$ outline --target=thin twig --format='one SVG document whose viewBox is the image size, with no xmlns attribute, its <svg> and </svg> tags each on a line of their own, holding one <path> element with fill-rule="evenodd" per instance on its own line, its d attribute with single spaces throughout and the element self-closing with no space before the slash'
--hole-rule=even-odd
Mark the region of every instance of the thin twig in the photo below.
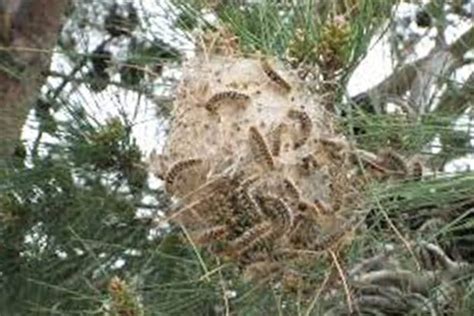
<svg viewBox="0 0 474 316">
<path fill-rule="evenodd" d="M 225 308 L 225 314 L 226 316 L 230 316 L 230 309 L 228 297 L 228 291 L 225 285 L 225 281 L 223 276 L 222 273 L 222 269 L 223 265 L 220 264 L 220 261 L 217 257 L 217 262 L 218 266 L 217 270 L 219 275 L 220 283 L 222 289 L 223 295 L 224 304 Z M 212 270 L 215 271 L 216 269 Z"/>
<path fill-rule="evenodd" d="M 350 314 L 354 313 L 353 312 L 353 307 L 352 300 L 349 288 L 343 271 L 338 261 L 336 254 L 331 250 L 328 251 L 331 256 L 333 260 L 337 270 L 340 275 L 346 295 L 347 302 Z"/>
<path fill-rule="evenodd" d="M 393 223 L 383 208 L 377 195 L 375 193 L 374 195 L 374 199 L 378 208 L 381 211 L 384 218 L 387 222 L 389 226 L 394 232 L 399 239 L 400 239 L 407 249 L 412 257 L 414 258 L 416 266 L 419 271 L 421 271 L 421 266 L 417 259 L 415 254 L 409 243 L 403 236 Z M 361 167 L 362 173 L 362 177 L 363 175 L 365 181 L 369 182 L 369 179 L 365 170 L 362 159 L 359 155 L 355 155 L 356 158 L 359 166 Z M 352 132 L 353 135 L 353 129 L 351 132 Z"/>
<path fill-rule="evenodd" d="M 209 271 L 205 263 L 200 254 L 198 249 L 186 229 L 183 225 L 180 225 L 180 226 L 184 233 L 187 239 L 190 243 L 197 257 L 199 262 L 205 273 L 202 277 L 208 282 L 210 282 L 211 281 L 209 277 Z"/>
<path fill-rule="evenodd" d="M 328 282 L 330 278 L 331 274 L 332 266 L 326 274 L 326 276 L 311 302 L 306 311 L 305 316 L 310 316 L 311 313 L 315 306 L 317 301 L 318 301 L 320 296 Z"/>
<path fill-rule="evenodd" d="M 382 209 L 380 204 L 380 209 L 385 220 L 386 220 L 390 227 L 395 233 L 399 239 L 400 239 L 407 249 L 412 257 L 414 258 L 415 264 L 418 271 L 421 271 L 421 266 L 410 244 L 403 236 L 393 223 L 386 212 Z M 379 205 L 379 201 L 377 198 L 377 202 Z"/>
<path fill-rule="evenodd" d="M 204 279 L 208 278 L 214 274 L 216 273 L 220 273 L 222 269 L 226 267 L 228 265 L 220 265 L 219 263 L 219 266 L 210 271 L 206 274 L 202 275 L 199 279 L 201 282 Z"/>
</svg>

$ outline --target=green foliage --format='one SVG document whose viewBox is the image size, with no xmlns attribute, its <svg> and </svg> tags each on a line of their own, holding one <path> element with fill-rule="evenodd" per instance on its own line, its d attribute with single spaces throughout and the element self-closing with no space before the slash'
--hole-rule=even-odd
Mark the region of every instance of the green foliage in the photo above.
<svg viewBox="0 0 474 316">
<path fill-rule="evenodd" d="M 41 98 L 37 100 L 35 107 L 35 114 L 40 124 L 39 130 L 40 129 L 47 133 L 52 134 L 56 132 L 57 128 L 57 124 L 52 114 L 52 112 L 54 105 L 49 102 Z"/>
<path fill-rule="evenodd" d="M 126 180 L 128 185 L 133 192 L 139 192 L 144 189 L 147 178 L 146 172 L 140 162 L 142 154 L 131 135 L 131 129 L 123 124 L 119 118 L 112 118 L 102 126 L 95 126 L 91 123 L 80 119 L 82 114 L 76 110 L 74 121 L 66 125 L 66 133 L 63 138 L 66 143 L 66 147 L 61 149 L 66 151 L 70 156 L 71 161 L 77 166 L 85 169 L 97 172 L 118 172 L 119 174 L 116 179 L 118 185 L 122 180 Z"/>
<path fill-rule="evenodd" d="M 323 29 L 338 13 L 329 5 L 318 1 L 298 1 L 293 4 L 280 4 L 273 1 L 257 1 L 250 4 L 243 5 L 238 1 L 226 1 L 214 8 L 218 21 L 231 28 L 232 32 L 236 34 L 244 52 L 252 53 L 261 52 L 271 56 L 286 57 L 288 47 L 296 37 L 300 36 L 303 40 L 298 43 L 298 59 L 309 63 L 316 62 L 314 52 L 320 41 Z M 340 11 L 340 15 L 346 15 L 347 29 L 350 30 L 349 42 L 344 48 L 345 62 L 351 65 L 364 55 L 368 46 L 368 40 L 378 26 L 389 18 L 393 7 L 393 3 L 369 0 L 362 0 L 355 4 L 354 14 L 349 14 Z M 174 2 L 182 12 L 180 16 L 185 16 L 187 20 L 200 19 L 201 12 L 209 7 L 205 5 L 206 1 L 187 2 L 176 0 Z"/>
<path fill-rule="evenodd" d="M 153 76 L 160 76 L 163 68 L 163 64 L 168 62 L 179 62 L 181 57 L 179 51 L 162 41 L 156 39 L 153 43 L 137 42 L 132 40 L 132 42 L 128 51 L 128 58 L 124 65 L 120 68 L 120 74 L 121 82 L 128 86 L 139 86 L 144 81 L 146 73 L 152 73 Z"/>
<path fill-rule="evenodd" d="M 401 114 L 383 115 L 370 114 L 360 111 L 356 114 L 354 119 L 347 119 L 348 127 L 357 131 L 356 137 L 359 144 L 364 148 L 371 151 L 376 151 L 382 148 L 393 148 L 400 151 L 410 153 L 414 153 L 418 152 L 439 133 L 451 130 L 447 125 L 450 121 L 444 118 L 426 116 L 422 119 L 422 123 L 418 121 L 414 121 Z"/>
</svg>

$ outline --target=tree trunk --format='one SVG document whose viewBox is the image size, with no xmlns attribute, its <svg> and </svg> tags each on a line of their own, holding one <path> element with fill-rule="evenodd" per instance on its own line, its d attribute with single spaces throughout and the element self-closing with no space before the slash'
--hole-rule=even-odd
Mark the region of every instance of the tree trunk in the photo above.
<svg viewBox="0 0 474 316">
<path fill-rule="evenodd" d="M 23 0 L 19 10 L 11 14 L 15 16 L 10 17 L 11 25 L 4 25 L 0 27 L 12 27 L 10 39 L 10 43 L 2 43 L 0 50 L 0 162 L 4 161 L 13 154 L 15 147 L 21 136 L 22 128 L 28 113 L 37 97 L 41 87 L 45 81 L 44 71 L 48 69 L 51 59 L 52 51 L 57 41 L 63 20 L 62 17 L 69 0 L 37 0 L 31 1 Z"/>
</svg>

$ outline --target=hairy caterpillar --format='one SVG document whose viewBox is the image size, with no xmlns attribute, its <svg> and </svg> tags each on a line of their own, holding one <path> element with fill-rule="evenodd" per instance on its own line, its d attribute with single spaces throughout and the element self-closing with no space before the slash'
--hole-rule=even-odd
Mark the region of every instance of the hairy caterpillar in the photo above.
<svg viewBox="0 0 474 316">
<path fill-rule="evenodd" d="M 301 134 L 300 138 L 296 141 L 294 145 L 296 149 L 297 148 L 300 147 L 306 143 L 309 138 L 310 137 L 313 126 L 311 119 L 307 113 L 306 112 L 293 109 L 288 110 L 288 117 L 292 119 L 297 120 L 299 121 L 301 128 Z"/>
<path fill-rule="evenodd" d="M 259 243 L 267 239 L 271 236 L 273 232 L 272 223 L 269 221 L 264 221 L 254 226 L 232 242 L 230 246 L 236 256 L 238 257 L 245 253 L 251 249 Z"/>
<path fill-rule="evenodd" d="M 333 138 L 321 137 L 318 139 L 320 143 L 326 146 L 332 147 L 335 150 L 341 150 L 345 149 L 348 145 L 348 144 L 345 140 L 338 138 Z"/>
<path fill-rule="evenodd" d="M 314 251 L 322 251 L 326 250 L 339 240 L 345 235 L 346 231 L 341 229 L 334 233 L 325 235 L 320 238 L 309 247 Z"/>
<path fill-rule="evenodd" d="M 260 179 L 260 176 L 258 175 L 253 175 L 248 177 L 244 179 L 242 180 L 244 181 L 239 181 L 238 185 L 238 189 L 241 189 L 246 190 L 254 183 Z"/>
<path fill-rule="evenodd" d="M 394 151 L 389 149 L 386 149 L 377 155 L 378 157 L 378 161 L 381 165 L 389 170 L 389 172 L 395 172 L 403 174 L 401 175 L 405 175 L 409 174 L 409 169 L 405 160 L 403 157 Z"/>
<path fill-rule="evenodd" d="M 252 197 L 248 190 L 243 188 L 239 188 L 237 191 L 237 203 L 239 207 L 240 208 L 249 215 L 250 218 L 256 219 L 261 218 L 263 214 L 255 200 Z"/>
<path fill-rule="evenodd" d="M 252 196 L 250 191 L 250 187 L 253 183 L 259 179 L 259 176 L 254 175 L 247 178 L 240 182 L 234 192 L 233 203 L 234 201 L 234 214 L 241 218 L 237 220 L 237 224 L 241 226 L 247 227 L 256 222 L 261 221 L 263 214 L 258 205 Z M 242 222 L 244 222 L 250 225 L 242 225 Z"/>
<path fill-rule="evenodd" d="M 229 100 L 230 101 L 235 101 L 241 103 L 245 103 L 249 101 L 250 97 L 246 94 L 235 91 L 225 91 L 213 95 L 206 103 L 205 106 L 206 109 L 211 112 L 215 112 L 216 111 L 219 104 L 223 101 Z"/>
<path fill-rule="evenodd" d="M 211 210 L 212 212 L 212 207 L 213 203 L 222 202 L 226 194 L 232 187 L 232 181 L 227 177 L 219 177 L 207 182 L 200 187 L 181 198 L 177 205 L 172 208 L 171 218 L 181 216 L 179 215 L 190 211 L 198 214 L 202 218 L 208 218 Z"/>
<path fill-rule="evenodd" d="M 189 227 L 197 225 L 201 225 L 206 222 L 205 221 L 200 210 L 200 201 L 197 201 L 173 214 L 172 219 L 184 225 L 185 226 Z"/>
<path fill-rule="evenodd" d="M 309 154 L 301 159 L 301 163 L 299 164 L 300 168 L 300 171 L 304 174 L 308 174 L 313 170 L 317 168 L 320 164 L 315 156 L 311 154 Z"/>
<path fill-rule="evenodd" d="M 256 161 L 264 165 L 269 169 L 274 169 L 275 168 L 273 157 L 269 149 L 269 147 L 261 133 L 260 133 L 256 127 L 253 126 L 249 128 L 249 142 L 251 150 L 255 157 Z"/>
<path fill-rule="evenodd" d="M 273 131 L 271 135 L 272 140 L 271 145 L 271 152 L 274 157 L 279 156 L 281 148 L 282 143 L 281 142 L 282 134 L 286 126 L 284 123 L 280 123 Z"/>
<path fill-rule="evenodd" d="M 326 250 L 342 239 L 348 232 L 352 230 L 352 223 L 349 221 L 340 226 L 334 231 L 324 235 L 320 238 L 318 239 L 312 244 L 311 249 L 315 251 L 321 251 Z"/>
<path fill-rule="evenodd" d="M 266 59 L 262 59 L 261 64 L 261 66 L 264 72 L 270 80 L 280 87 L 286 92 L 290 92 L 291 90 L 291 85 L 273 69 L 269 62 Z"/>
<path fill-rule="evenodd" d="M 192 238 L 195 243 L 199 245 L 202 245 L 214 242 L 221 240 L 227 236 L 229 232 L 227 225 L 216 225 L 218 226 L 210 227 L 210 228 L 199 231 L 193 234 Z"/>
<path fill-rule="evenodd" d="M 275 197 L 267 196 L 257 196 L 258 201 L 264 214 L 271 219 L 275 221 L 283 227 L 283 231 L 285 231 L 292 227 L 294 222 L 294 213 L 292 209 L 281 199 Z"/>
<path fill-rule="evenodd" d="M 318 213 L 321 214 L 330 214 L 330 210 L 328 205 L 322 201 L 318 199 L 315 199 L 314 204 L 313 204 L 316 208 Z"/>
<path fill-rule="evenodd" d="M 282 266 L 277 262 L 273 262 L 266 260 L 255 262 L 246 267 L 244 271 L 243 276 L 244 280 L 249 281 L 254 281 L 257 279 L 263 279 L 280 271 Z"/>
<path fill-rule="evenodd" d="M 314 251 L 308 249 L 294 248 L 278 248 L 274 250 L 275 256 L 275 257 L 279 259 L 280 260 L 292 260 L 313 259 L 314 261 L 315 257 L 321 256 L 320 255 L 320 254 Z"/>
<path fill-rule="evenodd" d="M 296 186 L 294 182 L 290 179 L 288 178 L 284 178 L 283 181 L 284 188 L 285 192 L 286 193 L 294 200 L 299 200 L 301 195 L 299 190 Z"/>
<path fill-rule="evenodd" d="M 226 192 L 234 186 L 234 184 L 231 178 L 226 176 L 221 176 L 210 180 L 181 198 L 180 202 L 175 209 L 179 209 L 186 206 L 186 204 L 193 203 L 197 201 L 203 201 L 217 194 L 224 192 Z"/>
<path fill-rule="evenodd" d="M 423 168 L 423 164 L 419 161 L 414 161 L 410 163 L 410 174 L 413 179 L 413 180 L 418 181 L 422 180 L 424 172 Z"/>
<path fill-rule="evenodd" d="M 300 200 L 298 203 L 298 210 L 299 210 L 304 214 L 309 216 L 312 218 L 316 218 L 321 215 L 323 214 L 319 208 L 315 205 L 309 202 L 304 200 Z"/>
<path fill-rule="evenodd" d="M 277 219 L 282 222 L 282 225 L 285 231 L 289 230 L 292 227 L 294 223 L 294 213 L 292 209 L 281 199 L 276 198 L 274 201 L 274 206 L 272 210 L 272 211 L 276 216 Z"/>
<path fill-rule="evenodd" d="M 213 217 L 227 218 L 232 217 L 234 212 L 234 208 L 232 202 L 231 192 L 221 192 L 211 197 L 209 209 L 212 213 Z"/>
<path fill-rule="evenodd" d="M 182 160 L 177 162 L 170 167 L 166 174 L 165 179 L 165 187 L 166 191 L 172 193 L 175 188 L 176 181 L 180 174 L 192 168 L 203 164 L 203 160 L 199 158 L 190 158 L 192 159 Z"/>
</svg>

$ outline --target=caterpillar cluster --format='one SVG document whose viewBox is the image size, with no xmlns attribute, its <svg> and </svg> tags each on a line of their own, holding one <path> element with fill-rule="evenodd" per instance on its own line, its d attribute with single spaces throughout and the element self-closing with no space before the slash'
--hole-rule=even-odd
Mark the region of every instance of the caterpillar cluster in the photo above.
<svg viewBox="0 0 474 316">
<path fill-rule="evenodd" d="M 377 155 L 361 150 L 356 150 L 351 154 L 354 161 L 360 160 L 376 178 L 385 179 L 392 177 L 399 179 L 404 179 L 418 181 L 422 180 L 425 172 L 425 167 L 418 157 L 414 157 L 408 161 L 403 156 L 391 149 L 385 149 L 380 151 Z"/>
<path fill-rule="evenodd" d="M 332 222 L 326 219 L 341 216 L 340 210 L 346 211 L 347 201 L 354 196 L 351 207 L 359 207 L 356 183 L 349 173 L 354 167 L 349 159 L 335 159 L 329 154 L 332 150 L 344 152 L 351 148 L 342 137 L 338 138 L 332 127 L 332 117 L 319 111 L 317 100 L 302 91 L 292 77 L 274 67 L 266 60 L 249 60 L 238 71 L 232 58 L 232 68 L 220 61 L 215 64 L 206 63 L 206 67 L 196 66 L 198 71 L 190 71 L 191 77 L 184 85 L 183 94 L 176 103 L 183 108 L 176 112 L 181 115 L 173 124 L 171 143 L 167 148 L 168 161 L 174 161 L 178 157 L 190 157 L 202 153 L 209 153 L 209 160 L 191 159 L 182 161 L 172 165 L 165 177 L 166 188 L 179 199 L 170 212 L 170 218 L 185 228 L 186 236 L 196 244 L 224 260 L 230 260 L 249 275 L 284 275 L 283 270 L 293 266 L 294 256 L 337 244 L 345 234 L 331 226 Z M 208 168 L 202 184 L 196 185 L 191 178 L 204 166 Z M 207 88 L 200 90 L 193 88 L 195 82 L 200 80 L 204 69 L 209 82 Z M 175 194 L 182 183 L 195 188 L 182 194 Z M 319 141 L 318 137 L 327 132 L 328 138 Z M 337 207 L 336 203 L 340 197 L 342 207 Z M 348 217 L 358 216 L 345 211 Z"/>
<path fill-rule="evenodd" d="M 330 231 L 323 234 L 320 228 L 322 217 L 332 217 L 329 207 L 320 202 L 313 203 L 303 199 L 297 185 L 288 177 L 276 178 L 271 181 L 279 181 L 277 187 L 285 191 L 275 196 L 270 192 L 266 192 L 265 179 L 258 175 L 248 176 L 239 174 L 215 179 L 183 199 L 187 204 L 175 211 L 180 213 L 181 222 L 192 230 L 190 235 L 196 245 L 206 247 L 225 260 L 235 260 L 243 270 L 244 276 L 249 279 L 268 276 L 284 274 L 285 260 L 299 260 L 297 253 L 309 250 L 314 252 L 329 249 L 345 236 L 350 226 L 340 226 L 334 231 Z M 294 249 L 289 254 L 286 249 Z M 186 212 L 189 216 L 186 223 Z"/>
</svg>

